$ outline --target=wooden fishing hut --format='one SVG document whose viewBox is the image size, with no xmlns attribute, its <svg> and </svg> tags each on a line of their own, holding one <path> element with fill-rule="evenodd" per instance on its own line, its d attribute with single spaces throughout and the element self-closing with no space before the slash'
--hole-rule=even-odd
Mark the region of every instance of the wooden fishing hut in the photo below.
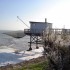
<svg viewBox="0 0 70 70">
<path fill-rule="evenodd" d="M 32 44 L 36 44 L 36 48 L 38 48 L 38 44 L 41 44 L 42 42 L 43 31 L 44 31 L 49 28 L 52 28 L 52 23 L 48 23 L 46 19 L 45 18 L 45 22 L 38 22 L 30 21 L 30 29 L 24 29 L 24 32 L 25 34 L 30 36 L 30 42 L 28 42 L 30 45 L 29 50 L 32 50 L 32 46 L 31 48 Z"/>
</svg>

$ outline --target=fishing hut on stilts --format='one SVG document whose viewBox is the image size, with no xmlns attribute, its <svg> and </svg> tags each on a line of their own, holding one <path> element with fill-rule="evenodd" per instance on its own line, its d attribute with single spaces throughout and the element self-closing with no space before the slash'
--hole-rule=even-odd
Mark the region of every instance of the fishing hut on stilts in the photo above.
<svg viewBox="0 0 70 70">
<path fill-rule="evenodd" d="M 27 43 L 31 44 L 29 46 L 29 50 L 32 50 L 32 44 L 36 44 L 36 49 L 40 48 L 39 47 L 38 44 L 42 44 L 43 33 L 46 29 L 51 28 L 52 28 L 52 24 L 47 22 L 47 19 L 45 19 L 45 22 L 36 22 L 30 21 L 30 29 L 24 29 L 24 32 L 25 34 L 30 36 L 30 42 Z"/>
</svg>

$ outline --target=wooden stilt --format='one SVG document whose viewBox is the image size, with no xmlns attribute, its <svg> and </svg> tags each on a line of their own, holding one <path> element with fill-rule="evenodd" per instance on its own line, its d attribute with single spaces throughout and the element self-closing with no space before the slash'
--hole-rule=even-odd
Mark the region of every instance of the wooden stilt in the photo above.
<svg viewBox="0 0 70 70">
<path fill-rule="evenodd" d="M 38 37 L 37 35 L 36 42 L 36 49 L 40 48 L 38 46 Z"/>
<path fill-rule="evenodd" d="M 29 51 L 32 50 L 31 44 L 32 44 L 31 38 L 32 36 L 30 34 L 30 40 Z"/>
</svg>

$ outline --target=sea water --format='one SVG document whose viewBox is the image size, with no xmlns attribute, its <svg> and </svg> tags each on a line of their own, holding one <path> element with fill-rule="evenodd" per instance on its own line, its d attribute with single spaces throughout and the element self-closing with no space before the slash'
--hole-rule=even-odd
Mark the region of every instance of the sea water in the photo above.
<svg viewBox="0 0 70 70">
<path fill-rule="evenodd" d="M 29 49 L 29 45 L 28 47 L 29 43 L 28 45 L 29 40 L 29 36 L 26 36 L 22 38 L 16 39 L 18 38 L 14 38 L 5 34 L 2 34 L 9 31 L 0 31 L 0 66 L 4 66 L 10 64 L 15 64 L 23 61 L 28 60 L 42 56 L 43 47 L 38 48 L 40 49 L 34 49 L 36 48 L 34 44 L 32 47 L 33 50 L 31 51 L 25 51 Z M 19 50 L 19 53 L 18 54 L 14 53 L 15 50 Z"/>
<path fill-rule="evenodd" d="M 4 30 L 0 31 L 0 48 L 12 48 L 20 50 L 28 50 L 29 46 L 28 47 L 29 43 L 28 45 L 29 40 L 29 36 L 26 36 L 22 38 L 17 39 L 19 38 L 14 38 L 8 35 L 2 33 L 9 32 L 7 31 L 2 31 Z"/>
</svg>

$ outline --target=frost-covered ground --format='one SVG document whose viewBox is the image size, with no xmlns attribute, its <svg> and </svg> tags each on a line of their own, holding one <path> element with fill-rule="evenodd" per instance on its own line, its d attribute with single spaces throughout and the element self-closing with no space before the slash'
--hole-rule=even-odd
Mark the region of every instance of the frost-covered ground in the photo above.
<svg viewBox="0 0 70 70">
<path fill-rule="evenodd" d="M 11 48 L 4 48 L 0 49 L 0 66 L 4 66 L 10 64 L 15 64 L 23 61 L 28 60 L 42 56 L 43 48 L 44 47 L 39 47 L 39 49 L 35 49 L 31 51 L 22 51 L 17 54 L 13 53 L 15 52 L 15 49 Z"/>
</svg>

